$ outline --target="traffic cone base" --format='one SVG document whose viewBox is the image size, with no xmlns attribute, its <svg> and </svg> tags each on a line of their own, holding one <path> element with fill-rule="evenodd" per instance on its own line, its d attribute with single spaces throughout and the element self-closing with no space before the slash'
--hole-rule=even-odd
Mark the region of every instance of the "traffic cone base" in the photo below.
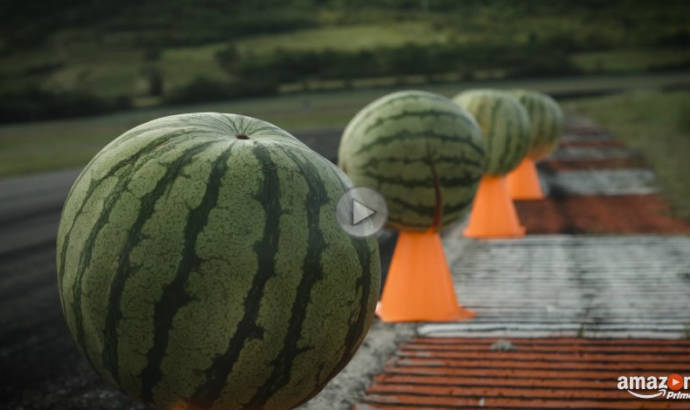
<svg viewBox="0 0 690 410">
<path fill-rule="evenodd" d="M 464 232 L 464 236 L 475 238 L 490 238 L 523 237 L 526 229 L 520 225 L 514 205 L 508 193 L 506 181 L 504 176 L 486 176 L 482 178 L 474 200 L 468 225 Z"/>
<path fill-rule="evenodd" d="M 525 157 L 517 168 L 510 173 L 507 178 L 508 190 L 511 198 L 521 200 L 534 200 L 543 199 L 545 197 L 540 185 L 535 165 L 533 159 Z"/>
<path fill-rule="evenodd" d="M 455 292 L 450 271 L 448 267 L 439 233 L 431 230 L 426 232 L 416 232 L 400 231 L 381 299 L 376 310 L 377 315 L 385 322 L 430 321 L 458 321 L 476 316 L 473 312 L 459 306 Z"/>
</svg>

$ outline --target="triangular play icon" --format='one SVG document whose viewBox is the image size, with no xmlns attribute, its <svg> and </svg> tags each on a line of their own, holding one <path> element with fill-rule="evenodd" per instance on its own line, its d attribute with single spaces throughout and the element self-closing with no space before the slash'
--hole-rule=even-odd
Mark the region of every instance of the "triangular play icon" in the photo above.
<svg viewBox="0 0 690 410">
<path fill-rule="evenodd" d="M 676 373 L 673 373 L 668 376 L 667 381 L 667 385 L 669 389 L 673 391 L 677 391 L 684 387 L 684 378 L 680 375 Z"/>
<path fill-rule="evenodd" d="M 376 211 L 366 206 L 358 201 L 353 199 L 352 202 L 352 224 L 355 225 L 374 214 Z"/>
</svg>

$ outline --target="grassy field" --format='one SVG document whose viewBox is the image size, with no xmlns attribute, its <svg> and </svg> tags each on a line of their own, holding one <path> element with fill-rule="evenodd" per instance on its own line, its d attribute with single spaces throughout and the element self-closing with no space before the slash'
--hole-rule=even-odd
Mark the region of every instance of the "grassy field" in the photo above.
<svg viewBox="0 0 690 410">
<path fill-rule="evenodd" d="M 197 77 L 204 77 L 217 80 L 227 79 L 228 74 L 221 68 L 216 58 L 216 53 L 225 48 L 231 42 L 240 54 L 248 58 L 272 53 L 279 49 L 306 51 L 340 50 L 355 51 L 380 47 L 399 46 L 408 43 L 418 44 L 443 43 L 456 32 L 445 27 L 435 27 L 428 21 L 408 21 L 399 23 L 360 24 L 344 26 L 328 26 L 285 33 L 253 35 L 227 41 L 196 46 L 174 47 L 167 48 L 162 51 L 158 65 L 162 69 L 166 84 L 166 88 L 173 89 L 189 83 Z M 136 81 L 139 73 L 135 73 L 127 80 L 125 75 L 119 82 L 121 86 L 124 81 L 130 86 Z M 110 70 L 123 71 L 116 65 L 110 65 Z"/>
<path fill-rule="evenodd" d="M 101 42 L 81 36 L 71 38 L 63 35 L 61 41 L 55 41 L 56 47 L 49 50 L 33 51 L 8 57 L 0 66 L 0 77 L 19 78 L 21 73 L 36 71 L 38 67 L 59 63 L 60 67 L 46 75 L 20 76 L 24 80 L 2 83 L 0 88 L 11 89 L 24 87 L 26 82 L 37 81 L 46 88 L 60 90 L 91 90 L 97 95 L 107 97 L 122 95 L 142 96 L 146 94 L 145 67 L 155 65 L 161 70 L 167 91 L 188 84 L 200 76 L 215 80 L 228 80 L 228 75 L 220 66 L 214 55 L 228 45 L 228 41 L 192 46 L 162 48 L 155 63 L 145 61 L 144 51 L 123 47 L 104 47 Z M 246 36 L 233 41 L 239 52 L 245 57 L 270 53 L 277 49 L 296 50 L 358 50 L 384 46 L 397 46 L 407 43 L 425 44 L 445 41 L 450 35 L 447 29 L 433 28 L 429 22 L 403 22 L 399 24 L 394 23 L 327 27 L 303 30 L 287 33 Z"/>
<path fill-rule="evenodd" d="M 669 48 L 669 49 L 660 48 L 644 50 L 626 50 L 604 51 L 580 53 L 573 54 L 571 57 L 575 65 L 585 72 L 608 72 L 610 73 L 636 71 L 642 71 L 669 66 L 686 61 L 690 61 L 690 49 Z"/>
<path fill-rule="evenodd" d="M 157 117 L 184 112 L 214 111 L 239 113 L 268 120 L 299 135 L 299 130 L 325 128 L 343 128 L 356 112 L 369 102 L 397 88 L 378 88 L 324 93 L 301 93 L 268 98 L 256 98 L 220 103 L 141 109 L 94 117 L 0 126 L 0 178 L 17 175 L 82 166 L 101 148 L 110 140 L 133 126 Z M 464 89 L 480 87 L 515 88 L 519 87 L 536 89 L 551 93 L 582 90 L 611 89 L 641 89 L 654 90 L 666 85 L 690 81 L 690 73 L 671 75 L 642 75 L 619 77 L 602 76 L 596 77 L 512 81 L 479 81 L 404 88 L 421 88 L 451 97 Z M 582 101 L 584 109 L 600 99 Z"/>
<path fill-rule="evenodd" d="M 670 92 L 666 93 L 637 91 L 620 95 L 591 99 L 586 99 L 566 104 L 566 108 L 583 113 L 611 131 L 620 139 L 643 154 L 657 173 L 664 195 L 671 201 L 675 214 L 690 220 L 690 92 L 686 91 Z"/>
<path fill-rule="evenodd" d="M 226 41 L 196 46 L 162 48 L 158 61 L 148 62 L 143 57 L 144 52 L 134 49 L 116 49 L 104 48 L 98 43 L 85 41 L 76 46 L 66 46 L 47 52 L 35 52 L 17 55 L 1 63 L 0 75 L 21 80 L 4 82 L 0 88 L 5 90 L 20 89 L 31 83 L 38 84 L 47 89 L 58 90 L 89 90 L 98 96 L 109 97 L 124 95 L 135 97 L 135 104 L 148 93 L 145 71 L 147 67 L 155 66 L 161 71 L 165 92 L 182 87 L 201 77 L 217 81 L 226 81 L 231 77 L 221 68 L 215 54 L 227 46 Z M 312 29 L 283 34 L 249 36 L 238 40 L 234 43 L 243 58 L 270 53 L 277 49 L 296 50 L 359 50 L 385 46 L 397 46 L 407 43 L 425 44 L 446 42 L 448 38 L 458 39 L 459 34 L 446 29 L 435 28 L 425 22 L 405 22 L 400 24 L 366 25 Z M 627 73 L 642 72 L 658 66 L 681 64 L 690 60 L 690 50 L 671 48 L 639 49 L 573 53 L 570 58 L 575 67 L 586 73 Z M 41 71 L 36 68 L 52 62 L 60 62 L 60 67 L 47 74 L 23 75 L 19 77 L 18 72 Z"/>
<path fill-rule="evenodd" d="M 379 47 L 399 46 L 407 43 L 426 44 L 446 41 L 456 32 L 446 27 L 434 28 L 430 22 L 418 21 L 409 21 L 399 23 L 389 22 L 382 24 L 374 24 L 326 27 L 299 31 L 278 35 L 261 35 L 248 37 L 234 42 L 241 53 L 254 53 L 258 54 L 274 52 L 278 48 L 296 50 L 322 50 L 329 49 L 354 51 Z"/>
<path fill-rule="evenodd" d="M 96 2 L 80 0 L 67 4 L 46 4 L 42 15 L 28 5 L 18 3 L 6 10 L 15 9 L 0 32 L 0 93 L 20 93 L 35 86 L 52 92 L 79 91 L 102 98 L 127 97 L 137 106 L 156 104 L 164 101 L 160 92 L 151 92 L 149 73 L 154 70 L 161 75 L 163 98 L 201 78 L 221 82 L 235 79 L 217 62 L 216 53 L 232 43 L 243 61 L 282 50 L 321 52 L 325 50 L 354 51 L 401 47 L 409 43 L 420 45 L 474 45 L 480 48 L 493 44 L 501 44 L 513 48 L 533 44 L 541 54 L 550 49 L 567 55 L 561 63 L 572 62 L 572 67 L 563 67 L 563 74 L 579 70 L 583 73 L 638 73 L 661 67 L 688 67 L 690 53 L 686 46 L 690 5 L 681 1 L 670 1 L 653 7 L 645 1 L 617 0 L 595 5 L 536 2 L 509 2 L 498 0 L 474 2 L 424 1 L 417 2 L 363 1 L 350 2 L 305 0 L 280 2 L 257 1 L 245 4 L 177 0 L 130 3 L 125 7 L 112 0 Z M 483 62 L 482 67 L 468 69 L 475 78 L 481 78 L 484 70 L 506 69 Z M 472 61 L 476 53 L 468 52 L 463 61 Z M 304 78 L 312 83 L 333 78 Z M 38 36 L 33 42 L 25 40 L 29 33 Z M 444 74 L 441 63 L 434 74 Z M 525 59 L 534 57 L 526 52 Z"/>
</svg>

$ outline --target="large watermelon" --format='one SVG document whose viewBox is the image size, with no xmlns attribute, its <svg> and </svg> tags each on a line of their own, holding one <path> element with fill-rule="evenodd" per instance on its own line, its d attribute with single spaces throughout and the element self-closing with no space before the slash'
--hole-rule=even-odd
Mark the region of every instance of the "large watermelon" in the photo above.
<svg viewBox="0 0 690 410">
<path fill-rule="evenodd" d="M 563 130 L 563 113 L 558 103 L 549 96 L 543 93 L 537 91 L 519 90 L 515 90 L 511 92 L 526 109 L 530 120 L 530 131 L 532 142 L 530 149 L 528 151 L 527 156 L 534 160 L 537 160 L 547 156 L 557 147 L 560 136 Z"/>
<path fill-rule="evenodd" d="M 357 186 L 365 186 L 378 190 L 386 200 L 389 211 L 389 224 L 399 229 L 419 231 L 445 226 L 459 218 L 471 202 L 478 185 L 484 166 L 484 145 L 479 127 L 467 112 L 445 97 L 422 91 L 405 91 L 390 94 L 370 103 L 353 118 L 344 131 L 339 150 L 339 163 Z"/>
<path fill-rule="evenodd" d="M 336 202 L 351 184 L 337 167 L 276 126 L 257 119 L 231 114 L 202 113 L 164 117 L 131 129 L 108 145 L 88 164 L 74 184 L 65 203 L 57 239 L 58 280 L 63 310 L 73 338 L 96 370 L 126 392 L 163 409 L 285 408 L 295 406 L 316 394 L 353 357 L 370 324 L 379 292 L 380 264 L 376 240 L 349 237 L 336 223 Z"/>
<path fill-rule="evenodd" d="M 455 97 L 454 101 L 471 113 L 478 123 L 484 136 L 487 154 L 486 175 L 504 175 L 517 167 L 526 154 L 531 144 L 531 137 L 529 131 L 529 119 L 526 111 L 515 97 L 506 92 L 486 89 L 479 89 L 463 92 Z"/>
</svg>

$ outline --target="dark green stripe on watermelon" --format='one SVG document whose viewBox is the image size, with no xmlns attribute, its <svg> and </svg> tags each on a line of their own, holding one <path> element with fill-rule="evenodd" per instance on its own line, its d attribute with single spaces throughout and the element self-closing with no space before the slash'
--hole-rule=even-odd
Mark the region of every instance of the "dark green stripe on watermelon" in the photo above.
<svg viewBox="0 0 690 410">
<path fill-rule="evenodd" d="M 192 299 L 185 289 L 187 280 L 191 271 L 198 268 L 201 261 L 197 255 L 195 249 L 197 238 L 207 224 L 209 214 L 217 205 L 220 186 L 220 180 L 225 174 L 228 167 L 227 163 L 232 151 L 232 143 L 231 143 L 214 162 L 201 203 L 195 208 L 190 211 L 185 227 L 185 239 L 182 257 L 173 281 L 165 286 L 161 297 L 154 308 L 154 345 L 147 353 L 147 365 L 141 374 L 142 384 L 142 398 L 149 402 L 153 400 L 153 389 L 158 383 L 162 377 L 161 364 L 167 348 L 169 335 L 173 318 L 179 310 Z M 149 202 L 143 201 L 152 212 L 155 203 L 155 199 Z M 203 144 L 202 149 L 206 148 L 209 144 Z M 115 310 L 115 306 L 111 306 L 111 312 Z M 117 328 L 112 328 L 114 332 Z"/>
<path fill-rule="evenodd" d="M 396 163 L 400 163 L 403 165 L 412 165 L 418 162 L 426 162 L 426 159 L 418 158 L 381 157 L 373 157 L 359 166 L 366 169 L 375 168 L 381 165 L 386 165 Z M 443 164 L 441 163 L 452 164 L 461 164 L 475 167 L 481 170 L 484 165 L 482 161 L 470 158 L 464 155 L 453 156 L 449 155 L 440 155 L 435 157 L 436 159 L 436 163 Z"/>
<path fill-rule="evenodd" d="M 105 227 L 108 222 L 109 216 L 118 200 L 120 195 L 114 194 L 108 197 L 103 211 L 91 230 L 85 243 L 85 246 L 80 258 L 73 288 L 74 295 L 74 301 L 70 307 L 74 316 L 75 324 L 75 335 L 77 342 L 80 346 L 85 346 L 83 322 L 83 311 L 81 306 L 82 298 L 81 294 L 82 288 L 83 276 L 90 263 L 97 235 Z M 193 156 L 204 150 L 209 143 L 196 146 L 185 153 L 176 164 L 167 169 L 176 175 L 180 168 L 189 162 Z M 124 189 L 128 182 L 127 174 L 118 177 L 118 187 L 113 191 L 118 192 Z M 131 170 L 130 175 L 135 171 Z"/>
<path fill-rule="evenodd" d="M 399 198 L 390 198 L 389 201 L 394 205 L 398 205 L 405 209 L 413 211 L 420 214 L 425 214 L 434 215 L 436 208 L 435 204 L 430 206 L 423 205 L 419 204 L 415 204 Z"/>
<path fill-rule="evenodd" d="M 478 154 L 483 153 L 483 148 L 471 137 L 460 137 L 456 135 L 452 135 L 437 133 L 433 131 L 421 132 L 412 132 L 405 130 L 403 130 L 393 134 L 382 136 L 371 142 L 363 144 L 354 154 L 356 155 L 364 153 L 377 146 L 400 142 L 405 140 L 420 139 L 424 140 L 433 139 L 444 142 L 461 142 L 465 144 Z"/>
<path fill-rule="evenodd" d="M 377 181 L 381 184 L 390 184 L 410 188 L 426 185 L 427 186 L 434 186 L 434 184 L 440 184 L 446 187 L 470 186 L 477 183 L 478 183 L 481 177 L 474 175 L 458 175 L 454 177 L 426 177 L 414 179 L 405 179 L 397 177 L 389 177 L 369 172 L 363 172 L 362 174 Z"/>
<path fill-rule="evenodd" d="M 308 228 L 307 253 L 303 262 L 303 268 L 304 274 L 299 283 L 296 296 L 291 307 L 292 315 L 282 347 L 278 354 L 272 362 L 273 370 L 263 384 L 245 406 L 249 408 L 257 408 L 264 405 L 273 394 L 285 386 L 288 382 L 292 373 L 292 365 L 295 358 L 303 352 L 312 349 L 312 346 L 297 346 L 301 336 L 303 322 L 306 317 L 306 310 L 310 300 L 310 295 L 315 283 L 323 279 L 323 267 L 320 260 L 321 254 L 326 247 L 326 243 L 319 229 L 321 208 L 328 203 L 328 196 L 316 170 L 307 168 L 307 162 L 290 151 L 285 151 L 285 155 L 291 159 L 302 172 L 306 180 L 309 189 L 306 200 L 309 205 L 307 209 L 307 224 Z"/>
<path fill-rule="evenodd" d="M 368 328 L 367 320 L 371 320 L 370 312 L 365 309 L 367 305 L 371 306 L 378 298 L 379 292 L 379 283 L 377 277 L 373 273 L 371 268 L 374 257 L 378 258 L 378 254 L 373 256 L 366 243 L 351 237 L 351 243 L 356 252 L 363 274 L 357 278 L 356 283 L 355 292 L 360 294 L 360 301 L 359 306 L 363 307 L 352 314 L 349 321 L 350 325 L 343 344 L 346 350 L 342 352 L 342 355 L 332 370 L 326 378 L 328 380 L 336 375 L 346 366 L 361 344 L 366 334 L 357 330 L 363 327 Z M 312 395 L 318 392 L 315 388 Z"/>
<path fill-rule="evenodd" d="M 196 155 L 216 142 L 210 141 L 191 148 L 181 156 L 177 162 L 169 166 L 166 173 L 157 183 L 154 189 L 141 198 L 141 208 L 134 223 L 129 229 L 128 238 L 125 245 L 120 254 L 118 268 L 112 282 L 109 297 L 108 315 L 106 319 L 104 332 L 103 363 L 104 368 L 110 371 L 114 380 L 119 382 L 118 338 L 117 331 L 122 314 L 121 309 L 121 298 L 125 283 L 129 275 L 138 268 L 130 266 L 129 254 L 139 243 L 142 228 L 154 212 L 156 203 L 166 192 L 173 180 L 178 177 L 180 172 L 192 159 Z M 184 276 L 191 270 L 190 265 L 198 264 L 189 235 L 195 239 L 202 226 L 195 220 L 200 218 L 199 213 L 209 212 L 212 206 L 206 205 L 210 200 L 214 205 L 217 198 L 217 188 L 214 196 L 213 185 L 209 184 L 210 189 L 208 189 L 201 206 L 190 212 L 186 230 L 188 240 L 184 252 L 182 262 L 179 267 L 177 277 Z M 152 363 L 151 356 L 162 357 L 162 353 L 150 353 L 153 351 L 164 352 L 166 342 L 160 332 L 171 319 L 160 318 L 159 307 L 156 312 L 156 322 L 165 322 L 156 324 L 155 346 L 149 353 L 149 365 Z M 184 304 L 186 295 L 179 290 L 182 279 L 176 279 L 172 284 L 168 285 L 160 306 L 175 306 L 170 299 L 174 297 L 174 302 Z M 144 397 L 149 401 L 148 390 L 144 387 Z M 144 374 L 153 372 L 150 367 L 145 370 Z M 228 159 L 225 154 L 218 159 Z M 175 285 L 177 285 L 178 292 L 174 293 Z"/>
<path fill-rule="evenodd" d="M 518 165 L 513 163 L 516 153 L 523 153 L 519 155 L 521 158 L 525 155 L 528 141 L 526 129 L 522 129 L 522 124 L 516 119 L 520 114 L 515 112 L 520 106 L 507 105 L 502 112 L 504 118 L 500 119 L 493 118 L 492 121 L 503 121 L 503 126 L 505 127 L 505 131 L 502 136 L 502 143 L 505 147 L 502 152 L 498 161 L 498 167 L 501 169 L 511 169 Z M 495 104 L 497 105 L 501 104 L 501 100 Z"/>
<path fill-rule="evenodd" d="M 274 253 L 278 246 L 278 240 L 280 233 L 280 225 L 279 221 L 282 211 L 279 199 L 281 191 L 276 167 L 267 149 L 260 144 L 254 144 L 253 153 L 262 165 L 264 172 L 262 182 L 255 199 L 262 204 L 266 215 L 263 236 L 260 242 L 255 243 L 253 248 L 257 255 L 258 263 L 258 268 L 255 274 L 248 294 L 245 300 L 245 310 L 235 333 L 229 342 L 226 351 L 214 360 L 213 364 L 205 373 L 206 382 L 199 386 L 191 398 L 192 402 L 204 408 L 211 407 L 218 398 L 225 385 L 228 374 L 232 371 L 245 343 L 249 339 L 258 339 L 262 337 L 264 330 L 256 324 L 260 305 L 256 302 L 262 298 L 267 281 L 275 274 L 275 262 Z"/>
<path fill-rule="evenodd" d="M 342 356 L 328 376 L 327 380 L 333 377 L 345 367 L 349 361 L 349 357 L 354 354 L 362 342 L 366 334 L 357 330 L 362 327 L 367 328 L 369 324 L 366 322 L 371 320 L 371 312 L 367 311 L 366 306 L 373 306 L 378 300 L 380 288 L 380 282 L 378 277 L 374 273 L 371 268 L 374 264 L 380 270 L 380 264 L 378 252 L 372 253 L 365 242 L 351 236 L 349 240 L 356 253 L 362 273 L 357 279 L 355 285 L 354 293 L 360 293 L 360 300 L 358 305 L 363 307 L 352 314 L 349 321 L 352 325 L 348 329 L 343 346 L 348 350 L 343 352 Z M 350 188 L 349 184 L 344 181 L 341 175 L 336 172 L 336 170 L 329 168 L 329 170 L 340 183 L 341 190 L 345 191 Z M 314 390 L 312 395 L 319 391 Z"/>
<path fill-rule="evenodd" d="M 139 159 L 166 144 L 168 144 L 168 150 L 174 149 L 174 145 L 170 144 L 170 140 L 155 139 L 132 156 L 124 159 L 116 163 L 99 179 L 90 181 L 85 198 L 81 201 L 77 210 L 69 225 L 68 231 L 59 237 L 64 239 L 59 247 L 60 259 L 60 264 L 58 268 L 58 281 L 61 290 L 67 250 L 71 233 L 77 218 L 80 216 L 85 206 L 89 201 L 91 196 L 104 180 L 110 177 L 114 177 L 118 171 L 135 164 Z M 77 178 L 74 183 L 68 194 L 70 196 L 75 186 L 81 183 L 82 179 L 87 175 L 87 172 L 82 172 Z M 179 131 L 169 136 L 173 139 L 179 136 L 185 135 L 188 133 Z M 89 164 L 101 156 L 103 151 L 91 160 Z M 126 174 L 121 180 L 126 181 Z"/>
<path fill-rule="evenodd" d="M 485 150 L 486 156 L 486 168 L 491 170 L 494 166 L 495 156 L 490 153 L 494 153 L 494 145 L 496 145 L 495 139 L 491 138 L 486 138 L 486 135 L 491 131 L 487 128 L 492 126 L 490 124 L 486 125 L 478 121 L 480 127 L 484 135 Z M 475 119 L 486 118 L 486 111 L 490 110 L 490 105 L 482 103 L 481 99 L 477 99 L 473 102 L 470 102 L 470 106 L 466 107 L 471 114 L 475 115 Z"/>
<path fill-rule="evenodd" d="M 447 98 L 439 95 L 435 95 L 431 93 L 422 93 L 422 95 L 416 93 L 402 92 L 393 93 L 378 100 L 370 104 L 370 106 L 366 107 L 361 111 L 362 113 L 361 120 L 365 120 L 372 116 L 376 115 L 376 110 L 368 110 L 368 108 L 385 103 L 391 105 L 409 101 L 413 101 L 423 99 L 432 99 L 441 102 L 446 102 Z"/>
<path fill-rule="evenodd" d="M 375 121 L 362 130 L 357 130 L 357 132 L 368 133 L 372 132 L 375 129 L 383 126 L 390 121 L 394 121 L 412 118 L 423 119 L 427 117 L 448 117 L 454 119 L 460 118 L 467 123 L 471 123 L 468 118 L 458 117 L 457 112 L 449 112 L 437 110 L 425 110 L 421 111 L 405 110 L 399 113 L 384 117 L 377 117 Z"/>
</svg>

